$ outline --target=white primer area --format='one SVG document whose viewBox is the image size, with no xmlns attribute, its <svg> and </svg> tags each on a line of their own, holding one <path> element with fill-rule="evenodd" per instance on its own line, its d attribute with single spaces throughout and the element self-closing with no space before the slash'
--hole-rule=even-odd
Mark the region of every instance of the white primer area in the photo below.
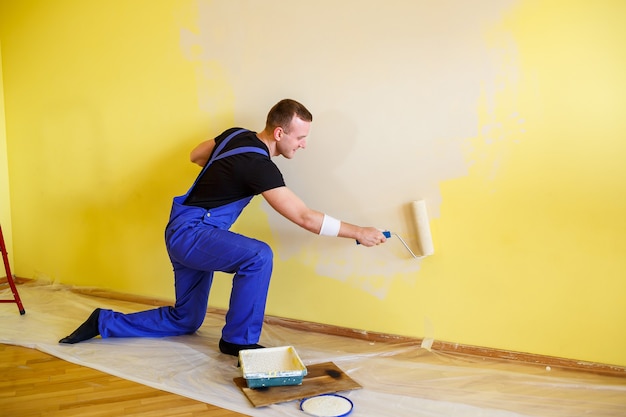
<svg viewBox="0 0 626 417">
<path fill-rule="evenodd" d="M 315 116 L 306 150 L 299 150 L 293 159 L 273 158 L 283 172 L 287 185 L 313 208 L 346 222 L 395 231 L 416 251 L 417 241 L 408 211 L 411 200 L 426 200 L 431 221 L 439 217 L 441 200 L 440 183 L 468 175 L 472 140 L 491 127 L 479 125 L 478 105 L 483 102 L 492 109 L 503 80 L 514 78 L 516 67 L 516 47 L 505 32 L 499 35 L 504 48 L 488 46 L 485 36 L 517 2 L 513 0 L 416 2 L 366 3 L 358 0 L 293 2 L 286 8 L 282 0 L 249 1 L 199 1 L 197 26 L 181 29 L 181 52 L 197 66 L 199 106 L 211 115 L 220 114 L 224 102 L 235 102 L 235 124 L 261 131 L 269 108 L 285 96 L 303 102 Z M 413 259 L 396 238 L 376 250 L 359 250 L 336 239 L 322 239 L 297 229 L 264 203 L 275 241 L 273 248 L 281 260 L 293 260 L 316 269 L 317 275 L 343 281 L 384 300 L 395 278 L 416 281 L 422 260 Z M 216 84 L 229 91 L 226 98 L 214 90 Z M 216 131 L 231 126 L 215 126 Z"/>
</svg>

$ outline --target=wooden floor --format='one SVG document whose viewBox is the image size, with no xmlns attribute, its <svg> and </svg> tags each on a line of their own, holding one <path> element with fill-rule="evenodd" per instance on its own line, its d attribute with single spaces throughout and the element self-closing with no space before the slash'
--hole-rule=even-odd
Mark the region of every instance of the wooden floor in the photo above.
<svg viewBox="0 0 626 417">
<path fill-rule="evenodd" d="M 41 417 L 82 416 L 97 417 L 102 416 L 181 417 L 239 417 L 241 414 L 170 393 L 158 390 L 85 367 L 73 364 L 36 350 L 17 346 L 0 344 L 0 416 L 5 417 Z"/>
</svg>

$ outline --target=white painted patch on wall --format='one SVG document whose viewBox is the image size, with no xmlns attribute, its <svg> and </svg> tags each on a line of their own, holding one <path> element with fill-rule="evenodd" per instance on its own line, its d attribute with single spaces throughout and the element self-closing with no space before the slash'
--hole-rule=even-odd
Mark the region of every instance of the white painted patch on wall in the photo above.
<svg viewBox="0 0 626 417">
<path fill-rule="evenodd" d="M 422 199 L 426 200 L 431 223 L 439 217 L 439 182 L 467 175 L 470 164 L 467 149 L 470 139 L 480 136 L 477 105 L 481 97 L 495 95 L 501 62 L 484 40 L 485 30 L 499 20 L 516 1 L 486 0 L 475 2 L 396 2 L 367 6 L 356 0 L 336 1 L 294 2 L 286 9 L 282 1 L 247 2 L 240 0 L 199 1 L 199 31 L 186 31 L 180 42 L 184 51 L 195 51 L 192 59 L 220 62 L 234 95 L 236 124 L 255 130 L 262 130 L 267 111 L 278 100 L 288 97 L 301 101 L 313 112 L 314 120 L 307 148 L 299 151 L 293 160 L 275 159 L 282 171 L 288 186 L 311 207 L 348 222 L 395 231 L 413 248 L 417 248 L 417 238 L 410 220 L 410 202 Z M 282 259 L 296 259 L 303 264 L 314 266 L 319 275 L 347 282 L 380 298 L 385 297 L 394 279 L 416 280 L 422 260 L 414 260 L 397 239 L 375 248 L 364 248 L 346 240 L 321 237 L 300 231 L 263 203 L 277 243 L 275 254 Z M 215 67 L 204 76 L 215 77 Z"/>
</svg>

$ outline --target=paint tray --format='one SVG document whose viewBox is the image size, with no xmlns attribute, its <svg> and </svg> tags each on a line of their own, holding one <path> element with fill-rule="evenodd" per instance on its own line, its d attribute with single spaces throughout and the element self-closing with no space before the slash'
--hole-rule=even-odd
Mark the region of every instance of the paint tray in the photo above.
<svg viewBox="0 0 626 417">
<path fill-rule="evenodd" d="M 304 376 L 307 374 L 307 370 L 294 348 L 290 346 L 266 348 L 243 350 L 239 351 L 239 359 L 244 379 L 249 388 L 259 388 L 276 386 L 297 385 L 301 384 Z"/>
</svg>

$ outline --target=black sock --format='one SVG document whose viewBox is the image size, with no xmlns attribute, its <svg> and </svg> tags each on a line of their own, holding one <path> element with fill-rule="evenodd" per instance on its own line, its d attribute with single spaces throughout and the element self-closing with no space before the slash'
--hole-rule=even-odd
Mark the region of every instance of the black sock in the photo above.
<svg viewBox="0 0 626 417">
<path fill-rule="evenodd" d="M 234 356 L 238 356 L 240 350 L 265 348 L 259 344 L 243 345 L 235 344 L 227 342 L 220 338 L 219 344 L 219 348 L 222 353 Z"/>
<path fill-rule="evenodd" d="M 99 335 L 98 321 L 99 319 L 100 308 L 96 308 L 91 314 L 87 320 L 81 325 L 71 334 L 60 340 L 59 343 L 69 344 L 73 344 L 81 342 L 90 339 Z"/>
</svg>

